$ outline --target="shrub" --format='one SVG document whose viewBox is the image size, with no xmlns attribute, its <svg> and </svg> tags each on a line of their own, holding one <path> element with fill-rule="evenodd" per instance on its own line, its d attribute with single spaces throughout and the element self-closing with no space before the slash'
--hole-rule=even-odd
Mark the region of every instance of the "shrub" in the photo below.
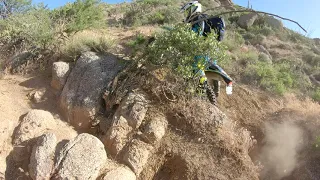
<svg viewBox="0 0 320 180">
<path fill-rule="evenodd" d="M 76 32 L 86 29 L 91 28 L 103 27 L 105 24 L 104 20 L 103 7 L 99 0 L 78 0 L 73 3 L 69 3 L 62 7 L 53 11 L 52 14 L 53 19 L 55 24 L 62 24 L 64 25 L 63 32 L 69 33 Z"/>
<path fill-rule="evenodd" d="M 82 52 L 89 51 L 99 52 L 103 53 L 107 52 L 114 47 L 115 42 L 109 37 L 105 35 L 101 32 L 95 31 L 82 31 L 69 38 L 61 48 L 61 54 L 65 59 L 67 61 L 73 61 L 77 59 L 80 56 Z"/>
<path fill-rule="evenodd" d="M 316 67 L 320 67 L 320 56 L 313 53 L 314 52 L 307 51 L 305 52 L 304 52 L 303 56 L 303 60 L 312 66 Z"/>
<path fill-rule="evenodd" d="M 9 17 L 6 19 L 1 21 L 2 30 L 1 35 L 1 40 L 7 43 L 13 42 L 23 41 L 30 46 L 40 47 L 44 49 L 48 48 L 48 46 L 52 45 L 54 35 L 53 26 L 50 16 L 50 11 L 42 6 L 38 6 L 24 13 L 18 13 Z"/>
<path fill-rule="evenodd" d="M 249 40 L 254 39 L 255 35 L 255 34 L 248 32 L 244 34 L 243 33 L 243 37 L 245 40 Z"/>
<path fill-rule="evenodd" d="M 260 34 L 259 34 L 257 35 L 256 35 L 251 39 L 249 41 L 252 45 L 261 44 L 265 38 L 266 37 Z"/>
<path fill-rule="evenodd" d="M 240 16 L 238 15 L 232 15 L 234 16 L 230 16 L 228 19 L 230 23 L 236 23 L 238 20 Z"/>
<path fill-rule="evenodd" d="M 273 29 L 272 28 L 267 26 L 263 26 L 260 30 L 259 32 L 264 35 L 267 36 L 273 35 L 274 33 Z"/>
<path fill-rule="evenodd" d="M 150 24 L 156 24 L 173 23 L 177 22 L 182 19 L 181 13 L 176 9 L 179 9 L 176 2 L 167 0 L 163 1 L 147 0 L 137 0 L 139 1 L 132 2 L 129 6 L 124 16 L 124 25 L 132 26 L 136 26 Z"/>
<path fill-rule="evenodd" d="M 257 82 L 259 86 L 265 89 L 276 93 L 282 95 L 291 88 L 293 87 L 294 83 L 294 76 L 291 72 L 290 67 L 285 63 L 279 63 L 274 65 L 264 62 L 259 62 L 255 64 L 253 64 L 247 69 L 246 73 L 246 77 L 249 77 L 253 82 Z"/>
<path fill-rule="evenodd" d="M 260 53 L 258 59 L 259 57 L 259 61 L 265 62 L 269 62 L 270 63 L 271 62 L 272 64 L 272 62 L 270 58 L 267 54 L 263 53 Z"/>
<path fill-rule="evenodd" d="M 236 50 L 238 48 L 245 43 L 245 41 L 242 36 L 238 33 L 234 31 L 228 31 L 230 32 L 226 33 L 226 36 L 222 42 L 225 46 L 227 46 L 230 51 Z"/>
<path fill-rule="evenodd" d="M 318 87 L 314 92 L 312 96 L 312 98 L 316 101 L 320 102 L 320 88 Z"/>
<path fill-rule="evenodd" d="M 21 50 L 42 49 L 57 50 L 64 38 L 65 38 L 69 35 L 65 33 L 73 33 L 85 29 L 99 26 L 104 23 L 101 5 L 98 0 L 78 0 L 75 2 L 70 4 L 70 3 L 56 10 L 51 11 L 41 4 L 31 7 L 24 11 L 14 13 L 7 18 L 0 21 L 0 25 L 2 30 L 0 34 L 0 39 L 5 43 L 19 45 Z"/>
<path fill-rule="evenodd" d="M 137 54 L 137 53 L 141 52 L 145 49 L 148 42 L 147 39 L 147 37 L 142 34 L 138 33 L 134 38 L 134 39 L 131 40 L 126 43 L 128 46 L 132 48 L 132 56 L 136 56 Z"/>
<path fill-rule="evenodd" d="M 146 37 L 142 34 L 138 33 L 140 34 L 135 35 L 137 36 L 132 40 L 130 40 L 127 44 L 128 46 L 133 47 L 133 48 L 137 46 L 145 43 L 146 41 Z"/>
<path fill-rule="evenodd" d="M 167 67 L 171 69 L 180 76 L 186 78 L 192 77 L 193 73 L 193 68 L 194 60 L 195 56 L 204 55 L 208 56 L 217 60 L 221 63 L 223 63 L 227 60 L 225 52 L 225 46 L 218 42 L 215 37 L 210 36 L 206 38 L 200 37 L 195 33 L 187 26 L 183 25 L 179 26 L 175 26 L 173 31 L 167 31 L 157 34 L 156 34 L 154 42 L 148 46 L 147 50 L 144 54 L 145 56 L 144 60 L 148 63 L 163 67 Z M 203 58 L 200 65 L 207 66 Z"/>
<path fill-rule="evenodd" d="M 237 53 L 239 58 L 239 60 L 241 60 L 246 62 L 246 64 L 253 64 L 257 62 L 258 62 L 259 58 L 259 55 L 257 51 L 250 49 L 248 51 L 244 52 L 239 52 Z"/>
</svg>

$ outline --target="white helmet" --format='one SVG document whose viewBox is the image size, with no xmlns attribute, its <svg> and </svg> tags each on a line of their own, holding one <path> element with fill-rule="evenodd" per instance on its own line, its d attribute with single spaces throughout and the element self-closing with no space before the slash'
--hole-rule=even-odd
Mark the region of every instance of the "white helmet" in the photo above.
<svg viewBox="0 0 320 180">
<path fill-rule="evenodd" d="M 201 13 L 202 11 L 202 5 L 197 1 L 190 1 L 190 2 L 186 4 L 181 8 L 180 12 L 185 12 L 186 19 L 187 23 L 188 21 L 193 15 L 197 13 Z"/>
</svg>

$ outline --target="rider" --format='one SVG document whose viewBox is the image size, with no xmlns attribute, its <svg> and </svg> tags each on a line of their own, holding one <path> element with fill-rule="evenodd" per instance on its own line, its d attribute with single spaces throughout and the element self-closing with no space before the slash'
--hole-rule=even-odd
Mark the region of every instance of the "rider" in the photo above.
<svg viewBox="0 0 320 180">
<path fill-rule="evenodd" d="M 207 29 L 215 28 L 218 29 L 218 27 L 211 27 L 207 24 L 205 20 L 200 20 L 207 17 L 207 15 L 203 14 L 202 13 L 202 5 L 197 1 L 191 1 L 183 6 L 182 5 L 181 12 L 185 12 L 185 18 L 184 22 L 193 24 L 192 26 L 192 30 L 201 36 L 207 36 L 206 32 L 210 32 L 212 31 Z M 221 75 L 228 85 L 232 85 L 232 81 L 230 77 L 217 65 L 217 61 L 216 60 L 212 60 L 209 58 L 211 57 L 198 55 L 194 58 L 195 60 L 195 64 L 196 68 L 201 77 L 200 80 L 200 85 L 203 87 L 208 81 L 204 70 L 207 68 L 201 67 L 200 67 L 198 62 L 202 59 L 206 59 L 204 60 L 209 63 L 209 68 L 213 68 L 219 70 L 224 75 Z M 220 81 L 218 80 L 213 80 L 213 84 L 214 90 L 216 97 L 218 97 L 220 90 Z M 217 34 L 217 40 L 220 41 L 223 39 L 225 25 L 222 19 L 222 27 L 220 31 L 219 32 L 215 31 Z M 195 23 L 194 22 L 199 20 L 199 22 Z"/>
</svg>

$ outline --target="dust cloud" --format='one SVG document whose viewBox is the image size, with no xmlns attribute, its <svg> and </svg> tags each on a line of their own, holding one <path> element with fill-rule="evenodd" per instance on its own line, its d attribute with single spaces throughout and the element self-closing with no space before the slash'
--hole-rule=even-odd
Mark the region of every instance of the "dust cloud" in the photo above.
<svg viewBox="0 0 320 180">
<path fill-rule="evenodd" d="M 262 179 L 267 180 L 279 180 L 286 176 L 290 175 L 295 168 L 297 164 L 297 156 L 302 146 L 303 138 L 303 134 L 301 129 L 296 125 L 292 123 L 288 122 L 281 123 L 265 123 L 265 134 L 264 145 L 262 148 L 261 153 L 259 158 L 261 163 L 264 167 L 261 173 Z"/>
</svg>

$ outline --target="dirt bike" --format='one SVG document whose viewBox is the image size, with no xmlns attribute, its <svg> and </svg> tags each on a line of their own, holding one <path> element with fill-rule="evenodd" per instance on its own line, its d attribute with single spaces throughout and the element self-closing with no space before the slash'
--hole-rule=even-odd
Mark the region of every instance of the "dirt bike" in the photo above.
<svg viewBox="0 0 320 180">
<path fill-rule="evenodd" d="M 232 84 L 233 80 L 231 78 L 221 67 L 216 64 L 211 64 L 204 72 L 207 79 L 201 88 L 204 89 L 208 99 L 213 105 L 217 105 L 217 99 L 219 95 L 220 89 L 220 81 L 224 81 L 226 84 L 226 93 L 229 95 L 233 94 L 232 93 Z"/>
</svg>

